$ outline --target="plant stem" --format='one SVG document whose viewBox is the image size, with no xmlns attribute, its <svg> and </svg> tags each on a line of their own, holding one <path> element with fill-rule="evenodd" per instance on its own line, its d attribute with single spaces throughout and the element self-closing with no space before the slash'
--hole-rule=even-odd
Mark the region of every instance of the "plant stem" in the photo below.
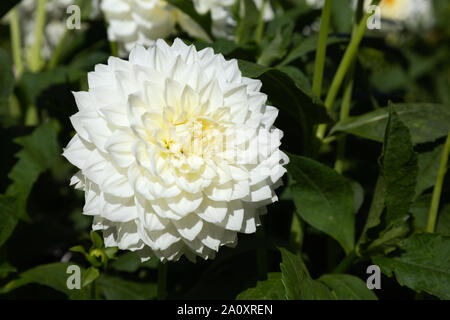
<svg viewBox="0 0 450 320">
<path fill-rule="evenodd" d="M 345 79 L 344 86 L 344 90 L 340 113 L 340 121 L 348 118 L 350 112 L 351 102 L 352 92 L 353 94 L 354 75 L 356 64 L 355 59 L 351 64 L 349 71 Z M 340 174 L 342 174 L 344 169 L 344 163 L 346 144 L 346 136 L 345 134 L 339 137 L 337 141 L 337 156 L 334 167 L 336 171 Z M 362 15 L 362 0 L 359 0 L 357 4 L 357 9 L 355 15 L 355 24 L 352 33 L 352 37 L 356 34 L 356 24 L 360 22 Z"/>
<path fill-rule="evenodd" d="M 118 57 L 118 49 L 117 42 L 111 41 L 109 43 L 110 47 L 111 55 L 115 57 Z"/>
<path fill-rule="evenodd" d="M 329 28 L 329 24 L 331 15 L 331 10 L 332 0 L 326 0 L 324 6 L 322 10 L 320 31 L 319 36 L 318 43 L 315 60 L 314 76 L 313 81 L 313 93 L 316 97 L 320 98 L 321 94 L 323 75 L 324 70 L 326 53 L 328 32 Z"/>
<path fill-rule="evenodd" d="M 31 55 L 28 62 L 29 68 L 32 72 L 38 72 L 42 66 L 43 62 L 41 58 L 41 50 L 43 37 L 45 29 L 45 23 L 46 13 L 45 9 L 46 5 L 46 0 L 37 0 L 37 9 L 35 25 L 35 34 L 33 47 L 31 49 Z"/>
<path fill-rule="evenodd" d="M 447 165 L 450 149 L 450 131 L 447 137 L 443 151 L 439 169 L 438 174 L 433 192 L 431 205 L 429 215 L 427 227 L 426 231 L 431 233 L 435 231 L 440 199 L 441 195 L 444 178 L 447 170 Z"/>
<path fill-rule="evenodd" d="M 157 288 L 157 299 L 160 300 L 165 300 L 167 297 L 167 282 L 168 266 L 168 262 L 164 263 L 160 262 L 158 266 Z"/>
<path fill-rule="evenodd" d="M 340 114 L 340 120 L 344 120 L 344 119 L 348 118 L 350 110 L 352 93 L 353 91 L 353 79 L 355 66 L 355 62 L 353 62 L 350 70 L 346 78 L 344 92 L 343 97 Z M 344 161 L 346 145 L 346 136 L 344 135 L 338 139 L 337 144 L 337 158 L 334 166 L 336 171 L 340 174 L 342 174 L 343 170 Z"/>
<path fill-rule="evenodd" d="M 352 250 L 339 264 L 334 270 L 333 273 L 343 273 L 347 272 L 350 268 L 356 261 L 358 258 L 357 254 L 356 254 L 355 250 Z"/>
<path fill-rule="evenodd" d="M 342 83 L 346 75 L 356 56 L 358 49 L 360 43 L 364 35 L 366 29 L 367 19 L 374 13 L 366 13 L 361 20 L 356 28 L 354 33 L 341 61 L 331 85 L 325 101 L 325 106 L 329 112 L 332 108 Z M 324 137 L 326 129 L 326 125 L 320 125 L 318 129 L 317 135 L 321 140 Z"/>
<path fill-rule="evenodd" d="M 39 115 L 37 109 L 35 105 L 29 105 L 27 109 L 25 114 L 25 118 L 24 123 L 25 121 L 25 126 L 36 126 L 39 122 Z"/>
<path fill-rule="evenodd" d="M 21 43 L 20 29 L 18 16 L 17 9 L 13 8 L 9 14 L 10 28 L 11 42 L 12 52 L 15 69 L 15 74 L 16 78 L 20 78 L 20 77 L 23 72 L 24 68 L 22 60 Z"/>
<path fill-rule="evenodd" d="M 66 29 L 63 36 L 54 50 L 48 64 L 48 69 L 52 69 L 57 66 L 60 60 L 61 56 L 61 54 L 66 45 L 67 40 L 69 36 L 69 29 Z"/>
<path fill-rule="evenodd" d="M 356 29 L 354 35 L 351 40 L 348 46 L 336 73 L 325 101 L 325 105 L 328 110 L 331 110 L 334 102 L 343 80 L 354 59 L 356 55 L 361 41 L 363 37 L 366 30 L 366 26 L 368 18 L 370 17 L 372 13 L 368 13 L 364 15 Z"/>
<path fill-rule="evenodd" d="M 261 41 L 263 36 L 264 26 L 264 13 L 266 5 L 266 0 L 263 0 L 261 8 L 259 15 L 259 19 L 258 24 L 256 31 L 256 36 L 255 40 L 258 45 Z"/>
<path fill-rule="evenodd" d="M 22 115 L 22 111 L 20 107 L 20 103 L 15 94 L 14 93 L 10 95 L 9 100 L 9 108 L 10 116 L 14 119 L 20 119 Z"/>
<path fill-rule="evenodd" d="M 355 13 L 355 24 L 359 24 L 363 16 L 364 8 L 364 0 L 358 0 L 357 3 Z"/>
</svg>

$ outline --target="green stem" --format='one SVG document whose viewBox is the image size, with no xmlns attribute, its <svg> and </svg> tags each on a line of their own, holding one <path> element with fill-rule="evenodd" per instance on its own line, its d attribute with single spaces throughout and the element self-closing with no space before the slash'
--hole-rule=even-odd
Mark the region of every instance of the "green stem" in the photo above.
<svg viewBox="0 0 450 320">
<path fill-rule="evenodd" d="M 66 29 L 63 36 L 54 50 L 48 64 L 48 69 L 52 69 L 57 66 L 60 60 L 62 52 L 66 45 L 67 39 L 69 38 L 69 34 L 70 30 Z"/>
<path fill-rule="evenodd" d="M 168 266 L 168 262 L 164 263 L 160 262 L 158 266 L 157 288 L 157 299 L 160 300 L 165 300 L 167 297 L 167 284 Z"/>
<path fill-rule="evenodd" d="M 363 16 L 364 10 L 364 4 L 365 0 L 358 0 L 355 12 L 355 23 L 358 24 L 361 20 Z"/>
<path fill-rule="evenodd" d="M 341 62 L 336 73 L 325 101 L 325 105 L 328 110 L 331 110 L 332 107 L 343 80 L 355 57 L 357 53 L 360 43 L 364 35 L 366 28 L 367 20 L 372 15 L 368 13 L 363 16 L 361 21 L 356 29 L 356 32 L 352 38 Z"/>
<path fill-rule="evenodd" d="M 9 17 L 10 21 L 10 27 L 11 43 L 13 59 L 16 73 L 16 77 L 19 78 L 23 72 L 24 68 L 22 60 L 21 43 L 21 39 L 19 21 L 17 10 L 15 8 L 11 10 Z"/>
<path fill-rule="evenodd" d="M 29 105 L 26 111 L 25 116 L 25 126 L 36 126 L 39 122 L 39 115 L 37 109 L 35 105 Z"/>
<path fill-rule="evenodd" d="M 356 56 L 360 43 L 363 37 L 366 30 L 367 20 L 374 13 L 366 13 L 361 20 L 356 28 L 354 33 L 348 46 L 341 61 L 331 85 L 325 101 L 325 106 L 329 112 L 333 106 L 338 93 L 344 79 Z M 321 140 L 324 137 L 326 129 L 326 125 L 320 125 L 318 129 L 317 135 Z"/>
<path fill-rule="evenodd" d="M 326 0 L 324 6 L 322 10 L 320 31 L 319 36 L 318 44 L 316 53 L 314 73 L 313 84 L 313 92 L 316 97 L 320 98 L 321 94 L 322 85 L 325 62 L 329 25 L 331 14 L 331 10 L 332 0 Z"/>
<path fill-rule="evenodd" d="M 359 259 L 355 251 L 356 250 L 352 250 L 339 264 L 334 270 L 333 273 L 346 273 L 355 262 Z"/>
<path fill-rule="evenodd" d="M 111 41 L 109 43 L 110 47 L 111 55 L 115 57 L 118 57 L 118 47 L 117 42 Z"/>
<path fill-rule="evenodd" d="M 16 95 L 14 93 L 10 95 L 9 100 L 9 108 L 10 116 L 14 119 L 20 119 L 22 115 L 22 111 L 20 107 L 20 103 Z"/>
<path fill-rule="evenodd" d="M 37 9 L 35 25 L 35 34 L 33 47 L 31 49 L 31 54 L 28 62 L 29 68 L 32 72 L 37 72 L 42 68 L 43 62 L 41 56 L 41 50 L 43 38 L 45 30 L 45 26 L 46 12 L 45 8 L 46 6 L 46 0 L 37 0 Z"/>
<path fill-rule="evenodd" d="M 436 225 L 437 218 L 438 214 L 439 205 L 442 189 L 444 179 L 447 169 L 447 165 L 450 149 L 450 133 L 449 131 L 445 144 L 436 181 L 436 183 L 433 192 L 431 205 L 429 215 L 427 227 L 426 232 L 434 232 Z"/>
<path fill-rule="evenodd" d="M 354 73 L 356 62 L 355 64 L 355 60 L 352 64 L 348 74 L 346 78 L 344 86 L 344 90 L 341 108 L 340 113 L 340 120 L 344 120 L 344 119 L 348 118 L 350 111 L 351 103 L 351 99 L 353 91 L 354 77 Z M 340 174 L 342 174 L 344 167 L 344 163 L 346 144 L 346 136 L 344 135 L 339 137 L 337 143 L 337 157 L 334 168 Z"/>
<path fill-rule="evenodd" d="M 261 8 L 259 15 L 259 19 L 258 24 L 256 31 L 256 36 L 255 40 L 258 45 L 261 41 L 263 36 L 264 26 L 264 13 L 266 4 L 266 0 L 263 0 Z"/>
</svg>

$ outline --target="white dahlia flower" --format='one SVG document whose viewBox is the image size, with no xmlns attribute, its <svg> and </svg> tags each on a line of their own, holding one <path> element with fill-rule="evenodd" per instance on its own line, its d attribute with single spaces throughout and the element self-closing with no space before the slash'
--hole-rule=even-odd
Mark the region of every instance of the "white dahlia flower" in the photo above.
<svg viewBox="0 0 450 320">
<path fill-rule="evenodd" d="M 267 96 L 260 92 L 261 82 L 242 76 L 235 59 L 229 61 L 209 48 L 199 51 L 177 39 L 170 47 L 161 39 L 147 50 L 138 45 L 130 52 L 129 61 L 111 57 L 106 65 L 99 65 L 88 75 L 89 91 L 73 93 L 79 110 L 70 120 L 77 132 L 62 154 L 80 170 L 70 182 L 85 192 L 84 214 L 93 216 L 93 230 L 103 230 L 105 245 L 138 252 L 144 260 L 156 255 L 162 261 L 179 259 L 184 253 L 191 260 L 197 255 L 205 259 L 212 258 L 222 245 L 236 245 L 238 232 L 253 233 L 260 223 L 259 216 L 265 213 L 265 206 L 277 200 L 274 190 L 280 184 L 288 158 L 279 149 L 282 132 L 273 126 L 278 112 L 277 108 L 266 105 Z"/>
</svg>

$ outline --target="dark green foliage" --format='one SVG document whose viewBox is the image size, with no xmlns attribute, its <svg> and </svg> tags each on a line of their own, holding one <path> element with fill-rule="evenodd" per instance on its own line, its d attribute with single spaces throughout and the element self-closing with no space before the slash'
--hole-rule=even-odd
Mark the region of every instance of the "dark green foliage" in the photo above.
<svg viewBox="0 0 450 320">
<path fill-rule="evenodd" d="M 0 174 L 0 299 L 169 299 L 308 300 L 372 300 L 390 298 L 415 298 L 450 299 L 450 178 L 440 166 L 445 153 L 444 141 L 450 130 L 449 57 L 449 5 L 447 0 L 434 0 L 436 24 L 431 29 L 367 30 L 357 52 L 353 71 L 347 71 L 345 78 L 354 80 L 349 103 L 344 99 L 344 86 L 339 88 L 336 100 L 326 110 L 324 102 L 345 51 L 351 41 L 356 16 L 350 0 L 333 0 L 321 94 L 314 97 L 312 90 L 316 53 L 319 39 L 317 31 L 321 10 L 311 8 L 302 0 L 270 1 L 275 15 L 274 20 L 266 21 L 253 0 L 239 0 L 229 9 L 235 22 L 227 39 L 215 39 L 211 12 L 199 14 L 191 0 L 166 0 L 193 20 L 206 32 L 202 40 L 185 33 L 177 34 L 187 43 L 193 43 L 199 50 L 210 46 L 228 60 L 236 59 L 243 77 L 259 79 L 268 104 L 280 109 L 275 124 L 284 134 L 281 146 L 290 159 L 282 186 L 276 190 L 279 201 L 269 206 L 257 234 L 240 234 L 236 248 L 221 247 L 215 259 L 192 263 L 184 258 L 163 267 L 155 257 L 143 263 L 135 252 L 123 252 L 116 247 L 106 248 L 101 232 L 91 232 L 92 218 L 81 214 L 85 195 L 69 186 L 70 177 L 77 171 L 60 155 L 74 133 L 69 117 L 78 110 L 71 92 L 88 90 L 87 75 L 98 63 L 106 63 L 112 51 L 108 42 L 105 22 L 100 17 L 95 21 L 90 17 L 91 1 L 76 0 L 81 7 L 83 29 L 68 31 L 39 72 L 31 72 L 27 66 L 20 76 L 13 64 L 10 32 L 6 19 L 0 26 L 0 139 L 2 148 Z M 435 233 L 426 233 L 437 177 L 443 178 Z M 383 273 L 382 290 L 372 291 L 367 288 L 367 264 L 377 264 Z M 68 269 L 72 265 L 80 266 L 82 288 L 73 291 L 67 287 Z M 20 1 L 1 0 L 0 19 Z M 37 120 L 29 124 L 26 113 L 34 108 Z M 324 137 L 317 137 L 318 125 L 327 125 Z M 168 275 L 167 288 L 161 292 L 162 280 L 165 270 Z M 176 35 L 165 40 L 172 43 Z"/>
</svg>

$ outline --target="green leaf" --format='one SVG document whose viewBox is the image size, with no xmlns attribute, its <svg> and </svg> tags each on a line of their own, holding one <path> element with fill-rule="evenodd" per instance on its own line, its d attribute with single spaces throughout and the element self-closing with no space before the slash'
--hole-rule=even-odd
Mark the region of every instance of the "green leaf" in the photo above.
<svg viewBox="0 0 450 320">
<path fill-rule="evenodd" d="M 142 263 L 140 257 L 134 252 L 128 252 L 116 258 L 116 260 L 111 263 L 112 268 L 118 271 L 130 272 L 131 273 L 135 272 L 139 269 L 144 267 L 152 269 L 156 269 L 158 265 L 159 260 L 154 257 L 147 261 Z"/>
<path fill-rule="evenodd" d="M 95 249 L 99 249 L 103 247 L 103 238 L 96 232 L 92 230 L 91 230 L 90 234 L 90 238 L 92 242 L 92 248 Z"/>
<path fill-rule="evenodd" d="M 395 223 L 391 223 L 387 225 L 384 229 L 378 232 L 378 236 L 367 248 L 363 253 L 368 256 L 378 254 L 378 253 L 387 254 L 395 250 L 401 240 L 405 238 L 410 232 L 410 228 L 411 229 L 409 216 L 406 216 L 401 219 L 396 220 Z M 383 224 L 379 226 L 382 227 L 386 225 L 386 221 L 383 221 Z M 374 228 L 375 230 L 378 228 Z"/>
<path fill-rule="evenodd" d="M 102 274 L 98 279 L 97 283 L 104 295 L 106 299 L 111 300 L 147 300 L 156 297 L 157 290 L 157 286 L 153 283 L 135 282 L 123 279 L 116 277 L 109 276 Z"/>
<path fill-rule="evenodd" d="M 396 110 L 391 104 L 389 120 L 386 129 L 385 138 L 382 155 L 382 172 L 386 186 L 386 197 L 387 221 L 393 221 L 406 215 L 414 197 L 418 171 L 417 156 L 414 150 L 410 135 L 409 130 L 397 115 Z"/>
<path fill-rule="evenodd" d="M 288 46 L 289 46 L 294 28 L 295 25 L 293 21 L 286 20 L 283 24 L 279 24 L 275 33 L 271 39 L 264 38 L 261 45 L 264 49 L 256 62 L 261 65 L 267 66 L 271 65 L 274 61 L 282 59 L 286 55 Z"/>
<path fill-rule="evenodd" d="M 97 279 L 100 275 L 100 273 L 98 269 L 94 267 L 89 267 L 83 274 L 83 276 L 81 282 L 81 286 L 84 287 L 88 286 L 91 283 Z"/>
<path fill-rule="evenodd" d="M 291 50 L 285 59 L 280 64 L 280 66 L 285 66 L 309 53 L 315 52 L 317 48 L 318 36 L 314 35 L 314 36 L 307 37 Z M 341 38 L 343 37 L 338 37 L 330 35 L 327 39 L 327 47 L 336 44 L 341 44 L 346 43 L 349 41 L 346 39 Z"/>
<path fill-rule="evenodd" d="M 417 183 L 415 191 L 415 195 L 416 197 L 423 193 L 427 189 L 431 187 L 435 184 L 439 168 L 443 150 L 443 145 L 440 145 L 433 150 L 429 152 L 422 153 L 418 155 L 418 163 L 419 169 Z"/>
<path fill-rule="evenodd" d="M 337 1 L 332 2 L 331 20 L 331 24 L 334 30 L 339 33 L 349 33 L 352 31 L 354 11 L 350 2 L 350 0 L 341 0 Z"/>
<path fill-rule="evenodd" d="M 106 53 L 101 51 L 92 51 L 94 52 L 89 52 L 80 54 L 75 57 L 70 63 L 70 67 L 74 69 L 90 71 L 89 70 L 95 69 L 94 68 L 96 64 L 104 63 L 108 60 L 109 56 L 110 55 Z"/>
<path fill-rule="evenodd" d="M 321 276 L 318 280 L 322 282 L 326 285 L 333 291 L 336 296 L 338 300 L 377 300 L 377 296 L 372 292 L 362 280 L 354 276 L 345 274 L 328 274 Z"/>
<path fill-rule="evenodd" d="M 191 18 L 206 32 L 208 36 L 212 39 L 214 38 L 211 33 L 211 29 L 212 23 L 210 11 L 206 14 L 202 15 L 197 12 L 192 1 L 178 0 L 166 0 L 167 2 L 176 7 L 184 14 L 188 15 Z"/>
<path fill-rule="evenodd" d="M 256 29 L 258 25 L 259 21 L 259 11 L 255 4 L 254 0 L 244 0 L 238 4 L 242 6 L 240 6 L 239 11 L 242 7 L 243 16 L 239 19 L 238 25 L 235 30 L 235 39 L 236 43 L 244 44 L 256 39 L 253 38 L 256 33 Z"/>
<path fill-rule="evenodd" d="M 419 103 L 411 104 L 396 104 L 395 109 L 401 121 L 409 128 L 411 135 L 414 144 L 430 142 L 447 135 L 448 134 L 450 119 L 450 107 L 443 105 Z M 340 121 L 333 127 L 331 133 L 341 132 L 345 132 L 380 142 L 384 142 L 384 135 L 389 116 L 389 112 L 388 108 L 381 108 L 372 112 L 359 116 L 350 117 Z"/>
<path fill-rule="evenodd" d="M 395 65 L 391 65 L 388 69 L 374 70 L 370 77 L 370 82 L 379 90 L 383 92 L 394 92 L 397 90 L 402 90 L 406 89 L 410 85 L 410 81 L 407 73 L 401 66 Z"/>
<path fill-rule="evenodd" d="M 26 104 L 31 105 L 35 105 L 37 99 L 42 92 L 53 86 L 63 84 L 69 84 L 78 81 L 86 76 L 86 72 L 75 68 L 64 66 L 59 66 L 52 69 L 47 70 L 37 74 L 28 72 L 25 72 L 18 83 L 19 87 L 24 94 Z"/>
<path fill-rule="evenodd" d="M 2 262 L 4 263 L 0 263 L 0 279 L 4 278 L 10 274 L 13 273 L 17 272 L 17 269 L 10 264 L 6 262 Z"/>
<path fill-rule="evenodd" d="M 67 272 L 68 267 L 74 264 L 70 263 L 52 263 L 52 264 L 37 266 L 20 274 L 19 278 L 11 281 L 2 288 L 0 290 L 0 294 L 7 293 L 22 286 L 29 284 L 34 283 L 50 287 L 69 296 L 72 299 L 85 299 L 89 297 L 89 294 L 86 288 L 70 290 L 67 286 L 67 281 L 70 275 Z M 82 277 L 85 271 L 80 266 L 81 273 Z"/>
<path fill-rule="evenodd" d="M 59 124 L 55 122 L 49 122 L 43 124 L 33 131 L 33 133 L 29 136 L 17 138 L 14 141 L 23 147 L 15 156 L 19 159 L 7 176 L 12 180 L 12 184 L 7 188 L 6 195 L 9 196 L 18 197 L 18 216 L 22 217 L 26 215 L 26 202 L 29 194 L 34 184 L 37 180 L 41 173 L 52 167 L 60 153 L 57 138 L 57 134 L 59 130 Z"/>
<path fill-rule="evenodd" d="M 81 15 L 82 22 L 83 21 L 89 20 L 89 16 L 90 17 L 93 10 L 93 2 L 89 0 L 76 0 L 74 4 L 78 5 L 80 8 L 81 13 L 82 17 Z"/>
<path fill-rule="evenodd" d="M 382 272 L 389 276 L 395 276 L 400 285 L 407 286 L 412 289 L 419 292 L 424 291 L 430 294 L 435 295 L 442 299 L 450 299 L 450 238 L 436 234 L 426 233 L 416 234 L 402 242 L 400 246 L 402 253 L 393 257 L 372 257 L 373 263 L 379 265 Z"/>
<path fill-rule="evenodd" d="M 295 67 L 291 66 L 283 66 L 275 68 L 286 74 L 294 81 L 296 85 L 300 90 L 304 90 L 308 95 L 312 97 L 313 96 L 311 83 L 310 82 L 307 76 L 299 69 Z"/>
<path fill-rule="evenodd" d="M 285 249 L 281 248 L 280 249 L 282 257 L 282 262 L 280 265 L 282 276 L 282 282 L 285 288 L 286 294 L 286 298 L 289 300 L 333 300 L 336 298 L 329 289 L 322 283 L 311 278 L 307 269 L 300 257 L 291 253 Z"/>
<path fill-rule="evenodd" d="M 311 95 L 309 88 L 300 88 L 301 82 L 297 82 L 291 79 L 289 75 L 276 68 L 267 68 L 254 63 L 242 60 L 238 60 L 239 66 L 244 76 L 252 78 L 258 77 L 262 82 L 263 86 L 262 91 L 267 94 L 271 103 L 291 117 L 295 121 L 300 124 L 303 135 L 303 146 L 306 150 L 305 153 L 310 153 L 314 145 L 310 142 L 315 140 L 314 127 L 316 124 L 325 123 L 331 121 L 323 104 L 316 98 Z"/>
<path fill-rule="evenodd" d="M 403 123 L 398 116 L 393 105 L 390 108 L 390 116 L 386 128 L 385 140 L 381 158 L 382 174 L 379 178 L 376 188 L 374 197 L 366 224 L 363 230 L 362 236 L 358 242 L 357 250 L 360 255 L 373 254 L 380 252 L 386 254 L 394 250 L 401 239 L 405 237 L 410 231 L 409 217 L 408 213 L 415 193 L 416 181 L 418 171 L 417 156 L 414 150 L 408 128 Z M 384 205 L 386 205 L 386 214 L 382 216 Z"/>
<path fill-rule="evenodd" d="M 212 43 L 203 41 L 194 41 L 193 43 L 195 46 L 197 50 L 201 50 L 205 48 L 212 48 L 216 54 L 220 53 L 226 56 L 232 53 L 236 50 L 243 47 L 238 45 L 233 41 L 226 39 L 218 39 Z"/>
<path fill-rule="evenodd" d="M 17 212 L 17 199 L 14 197 L 7 197 L 3 195 L 0 195 L 0 246 L 2 246 L 11 235 L 13 232 L 18 222 L 19 218 Z"/>
<path fill-rule="evenodd" d="M 86 256 L 87 256 L 87 253 L 83 246 L 79 245 L 77 246 L 75 246 L 69 249 L 70 251 L 75 252 L 81 253 Z"/>
<path fill-rule="evenodd" d="M 354 194 L 352 186 L 348 180 L 329 167 L 313 160 L 303 157 L 290 155 L 290 162 L 287 167 L 295 182 L 291 187 L 295 205 L 299 214 L 307 223 L 331 236 L 338 241 L 347 253 L 351 251 L 354 247 L 355 225 L 354 202 Z"/>
<path fill-rule="evenodd" d="M 119 249 L 117 248 L 119 247 L 106 247 L 108 248 L 104 248 L 104 250 L 103 250 L 108 259 L 115 259 L 115 256 Z"/>
<path fill-rule="evenodd" d="M 111 265 L 112 268 L 118 271 L 130 272 L 134 272 L 138 270 L 141 263 L 140 257 L 135 253 L 133 252 L 128 252 L 124 254 L 123 254 L 116 259 Z"/>
<path fill-rule="evenodd" d="M 285 290 L 283 284 L 281 280 L 281 272 L 275 273 L 268 273 L 268 279 L 263 281 L 258 281 L 256 287 L 248 289 L 240 293 L 236 298 L 236 300 L 285 300 L 286 298 Z"/>
<path fill-rule="evenodd" d="M 376 185 L 368 216 L 362 233 L 357 243 L 357 251 L 359 255 L 362 255 L 362 252 L 369 243 L 374 238 L 369 235 L 371 229 L 376 228 L 380 224 L 383 211 L 385 207 L 386 186 L 382 175 L 379 175 Z"/>
<path fill-rule="evenodd" d="M 239 66 L 244 76 L 252 78 L 259 78 L 263 83 L 263 91 L 268 94 L 270 101 L 282 110 L 295 117 L 298 122 L 302 123 L 302 120 L 306 120 L 311 125 L 330 122 L 331 120 L 328 115 L 325 108 L 320 101 L 308 93 L 310 87 L 302 88 L 302 82 L 296 82 L 286 73 L 282 71 L 283 69 L 270 68 L 264 67 L 254 63 L 242 60 L 238 60 Z M 301 116 L 306 118 L 301 120 Z"/>
</svg>

